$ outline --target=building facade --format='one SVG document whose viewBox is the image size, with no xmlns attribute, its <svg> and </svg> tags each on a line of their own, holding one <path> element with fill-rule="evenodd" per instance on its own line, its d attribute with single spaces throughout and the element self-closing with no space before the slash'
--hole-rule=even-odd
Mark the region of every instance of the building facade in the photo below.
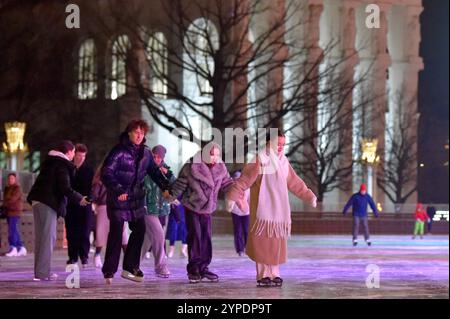
<svg viewBox="0 0 450 319">
<path fill-rule="evenodd" d="M 205 3 L 205 10 L 184 4 L 183 13 L 186 17 L 178 27 L 184 35 L 177 34 L 167 1 L 95 1 L 81 0 L 69 2 L 78 5 L 80 26 L 76 27 L 76 11 L 67 9 L 68 1 L 42 1 L 38 4 L 1 4 L 1 33 L 8 35 L 0 46 L 0 56 L 7 66 L 0 70 L 1 122 L 22 121 L 27 123 L 27 141 L 30 152 L 47 152 L 53 142 L 65 137 L 89 146 L 88 162 L 97 166 L 130 119 L 144 117 L 153 126 L 147 138 L 149 145 L 162 144 L 168 148 L 167 162 L 177 173 L 183 163 L 198 150 L 197 144 L 179 139 L 163 126 L 171 121 L 157 111 L 159 106 L 175 120 L 185 118 L 195 135 L 206 139 L 214 123 L 204 119 L 220 117 L 212 109 L 202 110 L 202 104 L 208 105 L 216 95 L 212 95 L 212 79 L 185 66 L 194 65 L 201 70 L 215 70 L 218 57 L 207 56 L 206 51 L 219 52 L 224 30 L 218 14 Z M 373 184 L 372 193 L 382 206 L 391 207 L 392 201 L 376 185 L 376 170 L 385 167 L 394 143 L 389 137 L 398 129 L 405 113 L 415 116 L 408 128 L 415 137 L 418 116 L 417 105 L 418 73 L 424 67 L 419 53 L 420 35 L 420 15 L 423 9 L 421 0 L 262 0 L 255 2 L 248 0 L 247 6 L 255 6 L 254 15 L 242 18 L 232 29 L 231 36 L 246 34 L 242 44 L 233 46 L 237 51 L 227 52 L 229 58 L 238 55 L 255 69 L 246 72 L 246 79 L 235 77 L 224 90 L 224 101 L 245 101 L 223 106 L 236 108 L 233 114 L 243 114 L 235 126 L 255 128 L 260 124 L 251 118 L 255 108 L 239 113 L 244 104 L 269 105 L 270 113 L 280 111 L 293 94 L 291 82 L 307 78 L 302 70 L 315 71 L 317 81 L 303 89 L 309 97 L 320 96 L 328 83 L 320 77 L 321 71 L 332 65 L 352 88 L 352 94 L 342 100 L 342 110 L 352 113 L 353 123 L 346 126 L 348 150 L 338 158 L 342 162 L 355 162 L 352 173 L 347 176 L 351 186 L 346 190 L 336 189 L 325 194 L 323 201 L 325 209 L 338 210 L 351 192 L 357 190 L 360 183 L 368 181 L 367 167 L 360 163 L 362 139 L 377 139 L 379 160 L 369 172 Z M 262 71 L 257 66 L 263 57 L 251 60 L 251 53 L 257 51 L 256 45 L 272 29 L 269 39 L 284 39 L 271 60 L 285 61 L 269 71 Z M 325 101 L 319 98 L 311 104 L 316 106 L 311 129 L 319 131 L 315 148 L 335 140 L 335 135 L 327 129 L 331 114 Z M 307 129 L 293 125 L 304 120 L 307 112 L 294 108 L 276 123 L 283 125 L 289 142 L 306 133 Z M 221 14 L 240 15 L 230 4 Z M 198 107 L 199 112 L 183 109 L 189 103 Z M 312 150 L 301 146 L 298 151 L 301 157 Z M 273 87 L 282 88 L 268 97 L 267 93 Z M 274 21 L 284 21 L 286 25 L 274 27 Z M 418 199 L 414 193 L 407 201 L 413 203 Z M 301 203 L 294 206 L 301 211 Z"/>
</svg>

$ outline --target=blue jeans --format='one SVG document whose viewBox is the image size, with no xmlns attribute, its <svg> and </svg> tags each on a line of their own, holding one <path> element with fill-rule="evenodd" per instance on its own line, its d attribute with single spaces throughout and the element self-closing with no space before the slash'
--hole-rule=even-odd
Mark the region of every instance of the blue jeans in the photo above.
<svg viewBox="0 0 450 319">
<path fill-rule="evenodd" d="M 20 217 L 7 217 L 8 229 L 8 235 L 9 233 L 8 239 L 10 247 L 14 247 L 19 248 L 23 247 L 23 244 L 21 240 L 19 231 L 18 230 L 17 225 L 20 219 Z"/>
</svg>

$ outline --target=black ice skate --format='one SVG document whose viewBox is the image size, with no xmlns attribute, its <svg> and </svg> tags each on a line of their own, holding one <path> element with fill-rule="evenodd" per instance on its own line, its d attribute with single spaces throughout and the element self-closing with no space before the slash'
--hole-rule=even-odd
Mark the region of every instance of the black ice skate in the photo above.
<svg viewBox="0 0 450 319">
<path fill-rule="evenodd" d="M 264 277 L 264 278 L 257 280 L 257 286 L 260 287 L 270 287 L 272 284 L 272 280 L 268 277 Z"/>
<path fill-rule="evenodd" d="M 201 278 L 203 280 L 205 279 L 211 282 L 218 282 L 219 278 L 218 275 L 208 270 L 206 270 L 202 273 Z"/>
<path fill-rule="evenodd" d="M 272 283 L 274 286 L 281 287 L 283 283 L 283 279 L 280 277 L 274 277 L 276 278 L 272 279 Z"/>
</svg>

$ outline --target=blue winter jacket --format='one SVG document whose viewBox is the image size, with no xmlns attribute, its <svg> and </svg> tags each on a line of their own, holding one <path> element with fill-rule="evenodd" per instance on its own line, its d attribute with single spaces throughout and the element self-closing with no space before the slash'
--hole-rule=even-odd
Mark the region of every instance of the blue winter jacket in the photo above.
<svg viewBox="0 0 450 319">
<path fill-rule="evenodd" d="M 360 217 L 367 217 L 367 204 L 368 206 L 369 204 L 372 209 L 375 216 L 376 217 L 378 217 L 378 211 L 374 202 L 370 195 L 366 194 L 362 195 L 360 192 L 353 194 L 347 203 L 344 208 L 343 212 L 344 216 L 351 205 L 352 206 L 353 214 L 353 216 Z"/>
</svg>

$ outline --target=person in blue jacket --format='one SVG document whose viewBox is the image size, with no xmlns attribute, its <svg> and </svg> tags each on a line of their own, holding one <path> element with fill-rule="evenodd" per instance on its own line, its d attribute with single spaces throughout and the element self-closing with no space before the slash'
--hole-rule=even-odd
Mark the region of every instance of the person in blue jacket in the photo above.
<svg viewBox="0 0 450 319">
<path fill-rule="evenodd" d="M 371 196 L 367 193 L 367 189 L 365 184 L 361 184 L 360 189 L 358 193 L 353 194 L 345 206 L 343 210 L 343 214 L 345 215 L 348 209 L 352 206 L 353 216 L 353 246 L 356 246 L 358 242 L 357 237 L 359 233 L 359 225 L 361 221 L 363 223 L 364 233 L 364 237 L 366 242 L 368 246 L 371 246 L 370 236 L 369 232 L 367 210 L 367 205 L 370 205 L 371 208 L 375 217 L 378 217 L 378 211 L 374 202 Z"/>
</svg>

